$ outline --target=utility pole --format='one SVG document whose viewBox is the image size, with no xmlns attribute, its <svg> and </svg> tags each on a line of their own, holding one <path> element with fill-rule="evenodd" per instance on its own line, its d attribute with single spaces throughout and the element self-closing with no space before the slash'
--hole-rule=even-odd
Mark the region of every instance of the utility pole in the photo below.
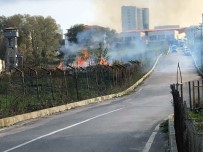
<svg viewBox="0 0 203 152">
<path fill-rule="evenodd" d="M 200 23 L 199 28 L 196 29 L 201 30 L 200 41 L 201 39 L 200 44 L 200 48 L 201 46 L 200 50 L 201 48 L 200 53 L 201 67 L 201 72 L 203 69 L 203 32 L 202 34 L 203 26 L 203 13 L 202 16 L 202 23 Z"/>
<path fill-rule="evenodd" d="M 201 28 L 200 27 L 201 31 L 201 43 L 200 41 L 201 49 L 201 72 L 203 69 L 203 60 L 202 62 L 203 58 L 202 55 L 203 57 L 203 40 L 202 42 L 203 38 L 202 32 L 203 28 L 203 13 L 202 15 L 202 22 L 200 26 Z"/>
</svg>

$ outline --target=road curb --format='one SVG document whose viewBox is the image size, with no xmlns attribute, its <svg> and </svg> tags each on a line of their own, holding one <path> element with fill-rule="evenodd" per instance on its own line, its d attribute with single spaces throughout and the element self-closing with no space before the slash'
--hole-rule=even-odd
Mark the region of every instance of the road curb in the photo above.
<svg viewBox="0 0 203 152">
<path fill-rule="evenodd" d="M 194 56 L 193 54 L 191 55 L 196 68 L 197 68 L 198 73 L 201 75 L 203 75 L 203 74 L 198 66 Z"/>
<path fill-rule="evenodd" d="M 96 103 L 100 102 L 117 97 L 123 96 L 123 95 L 127 94 L 132 91 L 138 86 L 152 73 L 158 62 L 162 54 L 160 54 L 157 59 L 154 65 L 151 70 L 135 83 L 135 84 L 124 91 L 114 94 L 98 97 L 90 99 L 80 101 L 59 106 L 50 108 L 37 111 L 29 113 L 18 115 L 1 119 L 0 120 L 0 127 L 5 127 L 10 126 L 23 121 L 36 118 L 41 117 L 47 116 L 55 113 L 60 112 L 78 107 L 84 106 L 92 103 Z"/>
<path fill-rule="evenodd" d="M 169 140 L 170 152 L 179 152 L 177 150 L 176 139 L 175 135 L 174 122 L 174 114 L 170 114 L 168 117 L 168 124 L 169 136 Z"/>
</svg>

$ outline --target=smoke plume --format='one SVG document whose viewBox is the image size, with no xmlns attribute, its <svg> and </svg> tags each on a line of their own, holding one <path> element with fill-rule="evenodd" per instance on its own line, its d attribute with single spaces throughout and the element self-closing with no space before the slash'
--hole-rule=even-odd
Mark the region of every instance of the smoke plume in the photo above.
<svg viewBox="0 0 203 152">
<path fill-rule="evenodd" d="M 96 8 L 96 19 L 93 23 L 103 26 L 108 26 L 111 28 L 116 29 L 119 33 L 121 30 L 121 7 L 124 6 L 135 6 L 143 8 L 149 8 L 150 16 L 150 28 L 153 28 L 154 26 L 167 25 L 179 25 L 182 27 L 199 24 L 202 20 L 201 14 L 203 13 L 202 9 L 203 7 L 203 1 L 201 0 L 194 0 L 196 1 L 188 0 L 92 0 L 95 4 Z"/>
</svg>

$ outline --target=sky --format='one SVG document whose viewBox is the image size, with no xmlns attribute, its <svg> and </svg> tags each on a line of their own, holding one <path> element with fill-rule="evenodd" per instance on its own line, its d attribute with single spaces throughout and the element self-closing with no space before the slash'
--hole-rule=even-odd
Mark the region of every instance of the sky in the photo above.
<svg viewBox="0 0 203 152">
<path fill-rule="evenodd" d="M 179 25 L 182 27 L 193 25 L 199 25 L 200 22 L 202 22 L 203 4 L 203 0 L 0 0 L 0 15 L 9 16 L 16 14 L 20 14 L 41 15 L 45 17 L 50 16 L 56 20 L 57 24 L 60 24 L 64 32 L 72 26 L 76 24 L 97 25 L 108 27 L 114 29 L 118 32 L 122 31 L 121 30 L 121 6 L 130 6 L 145 7 L 149 8 L 150 16 L 150 28 L 153 28 L 154 26 L 169 25 Z"/>
</svg>

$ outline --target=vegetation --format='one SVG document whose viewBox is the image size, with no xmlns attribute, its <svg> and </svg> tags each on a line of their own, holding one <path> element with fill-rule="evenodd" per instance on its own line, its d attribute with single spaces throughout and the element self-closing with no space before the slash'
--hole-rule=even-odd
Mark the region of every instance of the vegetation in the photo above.
<svg viewBox="0 0 203 152">
<path fill-rule="evenodd" d="M 190 111 L 189 113 L 189 117 L 195 121 L 198 122 L 203 122 L 203 113 L 201 112 L 197 113 Z"/>
<path fill-rule="evenodd" d="M 100 64 L 103 60 L 106 61 L 108 60 L 108 50 L 109 44 L 110 44 L 115 41 L 116 37 L 116 33 L 115 30 L 111 30 L 111 29 L 98 26 L 91 26 L 80 24 L 78 24 L 71 27 L 66 34 L 68 40 L 70 44 L 69 51 L 70 52 L 68 57 L 66 57 L 68 63 L 72 63 L 69 61 L 72 61 L 73 63 L 72 56 L 73 58 L 75 54 L 76 56 L 81 56 L 81 54 L 83 54 L 84 49 L 86 49 L 88 53 L 88 58 L 85 58 L 85 60 L 90 59 L 88 60 L 94 61 L 95 64 Z"/>
<path fill-rule="evenodd" d="M 78 38 L 77 37 L 78 33 L 80 33 L 84 31 L 85 29 L 85 28 L 84 24 L 77 24 L 73 26 L 69 29 L 68 28 L 68 32 L 66 34 L 67 37 L 69 42 L 78 44 Z"/>
<path fill-rule="evenodd" d="M 66 34 L 70 43 L 69 50 L 71 53 L 71 46 L 78 50 L 74 53 L 70 54 L 66 61 L 73 62 L 75 58 L 82 63 L 88 59 L 94 60 L 96 66 L 89 66 L 85 68 L 81 68 L 81 67 L 69 69 L 64 71 L 58 68 L 54 69 L 42 69 L 38 68 L 32 69 L 24 67 L 20 67 L 23 72 L 23 78 L 19 71 L 11 72 L 8 76 L 7 73 L 0 75 L 0 118 L 42 109 L 90 98 L 111 94 L 122 91 L 129 87 L 142 77 L 146 71 L 146 67 L 150 68 L 157 56 L 158 51 L 150 50 L 145 53 L 151 58 L 145 58 L 141 61 L 143 64 L 130 63 L 123 65 L 116 65 L 124 63 L 120 61 L 115 61 L 112 66 L 102 66 L 97 64 L 105 64 L 109 57 L 108 54 L 108 48 L 116 39 L 116 31 L 107 28 L 96 26 L 86 26 L 81 23 L 70 28 Z M 0 16 L 0 58 L 5 58 L 5 48 L 3 30 L 8 27 L 13 27 L 19 29 L 18 48 L 19 52 L 23 55 L 25 65 L 40 65 L 52 62 L 56 59 L 55 49 L 59 47 L 62 36 L 60 29 L 53 18 L 49 17 L 22 15 L 13 15 L 15 16 L 8 17 Z M 156 49 L 160 51 L 160 48 Z M 64 56 L 59 57 L 64 58 Z M 38 72 L 33 72 L 35 70 Z"/>
<path fill-rule="evenodd" d="M 23 55 L 25 65 L 26 64 L 33 64 L 38 65 L 42 63 L 52 62 L 56 57 L 55 52 L 55 51 L 59 46 L 62 39 L 62 35 L 60 27 L 52 17 L 48 16 L 49 17 L 37 16 L 23 15 L 17 14 L 19 15 L 14 15 L 9 17 L 1 16 L 0 17 L 0 58 L 3 59 L 5 58 L 5 44 L 3 32 L 4 29 L 10 27 L 17 28 L 19 32 L 18 45 L 18 49 L 19 53 Z"/>
<path fill-rule="evenodd" d="M 12 73 L 11 75 L 5 74 L 0 76 L 0 86 L 4 86 L 4 89 L 0 89 L 0 118 L 2 118 L 10 116 L 52 107 L 65 104 L 82 100 L 115 93 L 120 92 L 131 86 L 145 74 L 137 64 L 130 64 L 125 67 L 127 68 L 120 67 L 100 66 L 100 65 L 88 67 L 84 69 L 79 68 L 70 70 L 63 71 L 59 69 L 53 70 L 47 70 L 51 72 L 51 75 L 45 70 L 39 68 L 35 69 L 38 73 L 34 73 L 31 69 L 20 69 L 24 71 L 24 77 L 20 76 L 18 72 Z"/>
<path fill-rule="evenodd" d="M 193 120 L 195 127 L 198 132 L 203 132 L 203 114 L 200 110 L 200 112 L 196 112 L 190 111 L 189 113 L 189 117 Z"/>
<path fill-rule="evenodd" d="M 169 126 L 168 120 L 163 121 L 160 125 L 161 129 L 161 131 L 164 133 L 168 133 L 168 124 Z"/>
<path fill-rule="evenodd" d="M 116 33 L 116 31 L 111 29 L 98 26 L 90 26 L 82 24 L 76 24 L 70 28 L 66 34 L 67 37 L 69 42 L 81 45 L 85 47 L 94 47 L 93 44 L 96 43 L 98 49 L 98 46 L 101 42 L 102 44 L 104 43 L 104 39 L 107 38 L 106 40 L 105 40 L 107 44 L 111 44 L 115 39 Z"/>
</svg>

